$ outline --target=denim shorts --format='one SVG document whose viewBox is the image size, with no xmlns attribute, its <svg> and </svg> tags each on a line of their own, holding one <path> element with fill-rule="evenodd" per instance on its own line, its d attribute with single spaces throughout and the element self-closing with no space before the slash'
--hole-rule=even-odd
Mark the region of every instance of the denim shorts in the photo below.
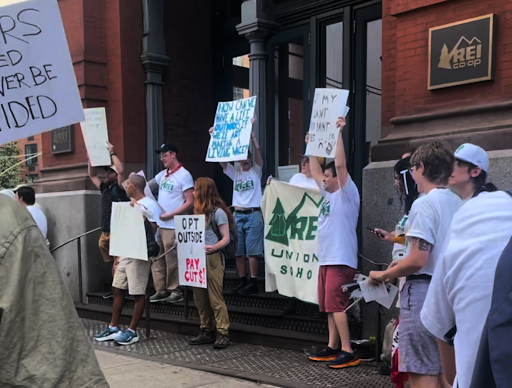
<svg viewBox="0 0 512 388">
<path fill-rule="evenodd" d="M 261 211 L 256 211 L 251 213 L 245 214 L 235 212 L 235 216 L 238 232 L 238 244 L 236 256 L 259 256 L 263 255 L 263 247 L 264 223 Z"/>
</svg>

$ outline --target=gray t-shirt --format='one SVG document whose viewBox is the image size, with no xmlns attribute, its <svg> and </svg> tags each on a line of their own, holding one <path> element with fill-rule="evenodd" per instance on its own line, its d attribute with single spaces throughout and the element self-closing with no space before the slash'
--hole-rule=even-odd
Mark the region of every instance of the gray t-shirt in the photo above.
<svg viewBox="0 0 512 388">
<path fill-rule="evenodd" d="M 205 244 L 208 245 L 213 245 L 215 244 L 220 240 L 212 229 L 210 225 L 210 223 L 209 222 L 207 226 L 206 224 L 205 233 Z M 217 209 L 215 213 L 215 217 L 213 221 L 214 222 L 220 227 L 222 225 L 228 224 L 228 219 L 227 215 L 221 208 Z"/>
</svg>

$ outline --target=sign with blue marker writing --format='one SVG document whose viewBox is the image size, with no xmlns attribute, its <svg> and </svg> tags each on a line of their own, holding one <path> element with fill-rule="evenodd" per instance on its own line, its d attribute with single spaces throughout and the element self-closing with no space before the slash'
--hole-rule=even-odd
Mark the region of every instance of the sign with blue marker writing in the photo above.
<svg viewBox="0 0 512 388">
<path fill-rule="evenodd" d="M 323 88 L 317 88 L 315 92 L 310 123 L 309 136 L 308 151 L 310 155 L 330 158 L 334 158 L 339 131 L 336 125 L 338 117 L 344 117 L 348 112 L 346 106 L 349 94 L 347 90 Z"/>
<path fill-rule="evenodd" d="M 206 158 L 206 161 L 213 162 L 222 162 L 237 161 L 247 159 L 248 151 L 251 138 L 252 125 L 251 120 L 253 118 L 256 105 L 256 96 L 252 97 L 228 102 L 219 102 L 215 118 L 213 135 L 211 136 Z"/>
<path fill-rule="evenodd" d="M 18 139 L 74 124 L 84 120 L 84 114 L 74 71 L 57 0 L 9 0 L 0 2 L 0 145 Z"/>
</svg>

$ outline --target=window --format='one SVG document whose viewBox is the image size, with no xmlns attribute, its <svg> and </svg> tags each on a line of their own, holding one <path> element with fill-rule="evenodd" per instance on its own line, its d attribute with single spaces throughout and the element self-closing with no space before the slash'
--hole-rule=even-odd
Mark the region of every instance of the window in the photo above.
<svg viewBox="0 0 512 388">
<path fill-rule="evenodd" d="M 25 152 L 26 166 L 37 166 L 38 164 L 38 158 L 37 153 L 38 155 L 38 149 L 37 144 L 26 144 L 25 147 Z"/>
<path fill-rule="evenodd" d="M 248 54 L 232 58 L 233 80 L 233 100 L 237 100 L 246 98 L 250 97 L 249 84 L 249 71 L 250 63 Z"/>
</svg>

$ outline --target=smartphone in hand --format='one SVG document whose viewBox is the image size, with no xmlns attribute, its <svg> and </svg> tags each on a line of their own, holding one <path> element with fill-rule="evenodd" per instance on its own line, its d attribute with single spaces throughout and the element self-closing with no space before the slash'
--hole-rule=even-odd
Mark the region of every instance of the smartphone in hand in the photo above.
<svg viewBox="0 0 512 388">
<path fill-rule="evenodd" d="M 366 228 L 373 234 L 380 238 L 384 238 L 385 237 L 381 232 L 376 230 L 372 228 L 368 228 L 368 227 Z"/>
</svg>

